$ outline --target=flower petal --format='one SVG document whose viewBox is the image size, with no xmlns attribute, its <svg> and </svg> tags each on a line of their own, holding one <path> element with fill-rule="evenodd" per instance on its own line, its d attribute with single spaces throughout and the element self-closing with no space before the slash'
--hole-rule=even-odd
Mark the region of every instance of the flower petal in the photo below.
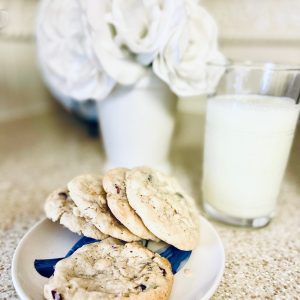
<svg viewBox="0 0 300 300">
<path fill-rule="evenodd" d="M 130 51 L 124 45 L 120 45 L 115 41 L 116 34 L 114 25 L 110 23 L 110 20 L 112 5 L 111 1 L 105 0 L 97 1 L 91 0 L 87 0 L 85 4 L 85 9 L 88 21 L 91 27 L 92 42 L 92 46 L 99 61 L 106 72 L 115 80 L 120 84 L 129 85 L 134 83 L 145 74 L 146 69 L 138 63 Z"/>
<path fill-rule="evenodd" d="M 87 23 L 84 17 L 79 1 L 75 0 L 45 0 L 41 2 L 38 16 L 37 29 L 37 34 L 38 56 L 44 78 L 51 89 L 57 95 L 61 95 L 61 97 L 70 97 L 79 100 L 84 100 L 91 99 L 100 100 L 106 97 L 115 85 L 115 81 L 107 75 L 97 60 L 91 48 L 91 40 L 87 30 Z"/>
<path fill-rule="evenodd" d="M 217 42 L 218 36 L 217 31 L 217 27 L 213 19 L 206 10 L 201 7 L 196 1 L 190 0 L 186 0 L 187 16 L 187 22 L 182 22 L 177 26 L 164 47 L 154 61 L 153 65 L 154 73 L 167 83 L 175 93 L 181 96 L 187 96 L 198 95 L 212 92 L 216 85 L 220 76 L 216 69 L 208 68 L 207 64 L 211 62 L 220 63 L 225 63 L 225 57 L 219 52 Z"/>
</svg>

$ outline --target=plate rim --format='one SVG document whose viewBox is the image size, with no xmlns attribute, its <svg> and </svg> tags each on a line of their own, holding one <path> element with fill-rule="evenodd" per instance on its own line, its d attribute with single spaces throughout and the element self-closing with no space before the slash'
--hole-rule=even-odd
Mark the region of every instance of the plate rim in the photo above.
<svg viewBox="0 0 300 300">
<path fill-rule="evenodd" d="M 28 297 L 22 288 L 22 286 L 19 282 L 17 274 L 18 273 L 17 268 L 17 260 L 20 255 L 22 247 L 26 240 L 29 235 L 34 231 L 35 231 L 38 226 L 46 220 L 47 220 L 47 218 L 43 218 L 32 226 L 24 235 L 19 242 L 14 252 L 12 261 L 11 272 L 13 285 L 20 299 L 29 299 Z"/>
<path fill-rule="evenodd" d="M 27 239 L 27 237 L 35 231 L 39 226 L 39 225 L 48 220 L 47 218 L 43 218 L 31 227 L 24 235 L 21 239 L 16 248 L 13 255 L 11 270 L 12 282 L 17 294 L 21 300 L 30 300 L 30 299 L 22 287 L 22 284 L 20 284 L 17 274 L 18 274 L 17 265 L 17 261 L 21 253 L 21 250 L 23 245 Z M 214 234 L 220 249 L 221 256 L 220 257 L 221 264 L 220 269 L 212 285 L 204 295 L 197 300 L 206 300 L 211 298 L 215 292 L 219 285 L 223 277 L 225 269 L 225 260 L 226 258 L 224 246 L 221 238 L 217 231 L 214 227 L 206 218 L 201 215 L 199 215 L 200 222 L 204 222 L 206 226 L 210 228 L 210 229 Z"/>
<path fill-rule="evenodd" d="M 201 299 L 197 299 L 200 300 L 206 300 L 211 298 L 219 286 L 224 274 L 225 268 L 225 264 L 226 258 L 224 245 L 220 236 L 214 226 L 204 217 L 200 215 L 200 219 L 213 231 L 215 235 L 221 250 L 221 265 L 222 265 L 217 277 L 216 278 L 212 286 L 205 294 Z"/>
</svg>

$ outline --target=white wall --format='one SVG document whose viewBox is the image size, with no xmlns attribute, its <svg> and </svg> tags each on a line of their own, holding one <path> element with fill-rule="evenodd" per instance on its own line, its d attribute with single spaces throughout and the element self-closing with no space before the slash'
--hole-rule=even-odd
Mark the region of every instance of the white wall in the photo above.
<svg viewBox="0 0 300 300">
<path fill-rule="evenodd" d="M 258 61 L 274 60 L 283 63 L 295 63 L 300 64 L 300 0 L 202 0 L 203 4 L 215 18 L 219 26 L 220 40 L 221 47 L 227 55 L 236 59 L 250 59 Z"/>
</svg>

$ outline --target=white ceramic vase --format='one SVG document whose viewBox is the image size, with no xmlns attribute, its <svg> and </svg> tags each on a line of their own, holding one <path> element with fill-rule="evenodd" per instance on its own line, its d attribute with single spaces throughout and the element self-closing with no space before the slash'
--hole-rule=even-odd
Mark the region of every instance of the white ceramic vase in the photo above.
<svg viewBox="0 0 300 300">
<path fill-rule="evenodd" d="M 115 167 L 126 167 L 131 168 L 135 166 L 144 165 L 150 166 L 166 172 L 170 172 L 170 167 L 168 156 L 175 123 L 175 115 L 177 100 L 177 96 L 170 91 L 169 87 L 157 78 L 154 74 L 149 72 L 147 76 L 143 78 L 134 86 L 126 87 L 120 86 L 113 91 L 107 99 L 98 103 L 99 124 L 107 159 L 105 168 L 108 169 Z"/>
</svg>

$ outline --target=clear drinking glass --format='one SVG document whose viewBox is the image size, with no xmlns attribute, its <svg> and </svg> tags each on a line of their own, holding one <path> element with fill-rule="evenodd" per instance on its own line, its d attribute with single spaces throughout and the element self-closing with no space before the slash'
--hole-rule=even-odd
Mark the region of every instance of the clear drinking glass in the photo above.
<svg viewBox="0 0 300 300">
<path fill-rule="evenodd" d="M 208 215 L 223 222 L 241 226 L 258 227 L 266 225 L 274 216 L 277 199 L 287 163 L 293 138 L 299 115 L 300 73 L 299 68 L 267 64 L 248 64 L 239 63 L 222 66 L 211 65 L 220 77 L 219 83 L 215 94 L 209 97 L 207 108 L 205 136 L 203 176 L 202 188 L 203 192 L 203 208 Z"/>
</svg>

